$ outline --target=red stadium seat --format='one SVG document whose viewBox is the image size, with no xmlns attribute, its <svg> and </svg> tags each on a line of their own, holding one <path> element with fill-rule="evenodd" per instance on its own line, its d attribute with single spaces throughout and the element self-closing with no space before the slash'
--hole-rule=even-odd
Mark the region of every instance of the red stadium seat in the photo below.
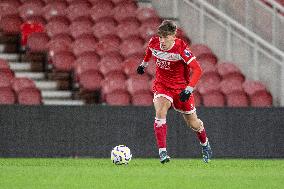
<svg viewBox="0 0 284 189">
<path fill-rule="evenodd" d="M 132 77 L 127 80 L 127 89 L 129 93 L 133 95 L 136 94 L 147 91 L 148 93 L 149 91 L 149 80 L 144 79 L 141 77 Z"/>
<path fill-rule="evenodd" d="M 93 34 L 93 29 L 92 31 L 93 23 L 90 19 L 86 18 L 82 18 L 82 19 L 74 21 L 73 21 L 69 27 L 69 30 L 73 38 L 78 38 L 80 36 L 87 34 Z"/>
<path fill-rule="evenodd" d="M 41 33 L 38 32 L 30 34 L 27 40 L 27 45 L 29 48 L 30 52 L 46 52 L 48 50 L 48 46 L 49 38 L 46 33 Z"/>
<path fill-rule="evenodd" d="M 120 52 L 124 57 L 128 57 L 135 53 L 144 52 L 144 40 L 138 37 L 131 37 L 126 39 L 121 43 L 120 48 Z"/>
<path fill-rule="evenodd" d="M 225 99 L 222 93 L 217 91 L 215 91 L 204 95 L 202 95 L 203 103 L 204 106 L 209 107 L 221 107 L 225 106 Z"/>
<path fill-rule="evenodd" d="M 249 105 L 249 100 L 247 94 L 243 91 L 239 91 L 237 92 L 233 92 L 229 94 L 226 95 L 227 102 L 227 106 L 232 107 L 248 107 Z"/>
<path fill-rule="evenodd" d="M 266 91 L 260 91 L 256 92 L 252 95 L 250 97 L 251 106 L 256 107 L 271 107 L 273 105 L 273 101 L 272 97 L 270 93 Z"/>
<path fill-rule="evenodd" d="M 144 92 L 142 93 L 138 93 L 131 96 L 132 105 L 137 106 L 152 106 L 153 104 L 153 94 L 150 92 Z"/>
<path fill-rule="evenodd" d="M 63 34 L 69 34 L 69 20 L 65 17 L 52 17 L 54 18 L 50 19 L 46 26 L 45 26 L 48 36 L 52 38 L 56 36 L 56 35 Z"/>
<path fill-rule="evenodd" d="M 20 17 L 24 20 L 26 20 L 28 17 L 33 16 L 41 16 L 43 7 L 44 5 L 42 1 L 38 0 L 36 1 L 28 1 L 24 3 L 18 8 Z"/>
<path fill-rule="evenodd" d="M 130 105 L 131 98 L 129 94 L 127 92 L 123 91 L 116 91 L 115 93 L 111 93 L 106 95 L 105 100 L 105 102 L 109 105 L 126 106 Z"/>
<path fill-rule="evenodd" d="M 247 80 L 242 84 L 243 86 L 243 88 L 246 93 L 250 96 L 254 95 L 257 92 L 263 91 L 267 91 L 265 85 L 262 83 L 258 81 L 248 80 Z"/>
<path fill-rule="evenodd" d="M 121 41 L 119 37 L 114 35 L 108 35 L 110 36 L 105 36 L 99 39 L 99 42 L 97 43 L 95 48 L 97 53 L 101 56 L 103 56 L 112 53 L 117 53 L 119 52 L 119 48 L 121 43 Z"/>
<path fill-rule="evenodd" d="M 0 3 L 0 21 L 3 16 L 11 15 L 15 15 L 18 14 L 18 8 L 21 4 L 22 3 L 17 0 L 2 0 Z"/>
<path fill-rule="evenodd" d="M 102 18 L 107 17 L 109 17 L 114 7 L 114 4 L 110 1 L 99 1 L 94 3 L 93 2 L 93 6 L 90 12 L 90 14 L 93 20 L 96 22 Z"/>
<path fill-rule="evenodd" d="M 104 79 L 102 82 L 102 95 L 104 96 L 108 94 L 112 94 L 111 93 L 115 94 L 115 91 L 127 91 L 127 87 L 125 78 L 107 78 L 109 79 Z"/>
<path fill-rule="evenodd" d="M 123 66 L 122 61 L 123 63 L 123 58 L 120 56 L 114 53 L 114 54 L 105 55 L 101 60 L 99 64 L 99 69 L 101 73 L 105 76 L 109 74 L 111 74 L 115 72 L 119 72 L 123 73 Z"/>
<path fill-rule="evenodd" d="M 59 52 L 52 57 L 52 63 L 56 71 L 64 72 L 68 72 L 72 71 L 74 64 L 76 58 L 72 52 L 66 51 L 63 51 Z"/>
<path fill-rule="evenodd" d="M 136 16 L 141 22 L 143 22 L 149 19 L 159 19 L 159 15 L 157 13 L 154 8 L 144 7 L 140 7 L 137 9 Z"/>
<path fill-rule="evenodd" d="M 145 20 L 142 24 L 139 29 L 140 36 L 146 41 L 148 42 L 150 38 L 156 34 L 158 28 L 161 23 L 160 19 L 154 19 L 150 18 L 152 19 Z"/>
<path fill-rule="evenodd" d="M 217 64 L 218 58 L 213 54 L 205 54 L 197 56 L 197 60 L 200 64 L 202 68 L 205 68 L 210 65 L 215 65 Z"/>
<path fill-rule="evenodd" d="M 50 20 L 51 18 L 60 16 L 64 16 L 66 15 L 67 3 L 64 1 L 53 1 L 49 3 L 43 8 L 43 13 L 44 17 L 46 20 Z"/>
<path fill-rule="evenodd" d="M 5 15 L 7 16 L 3 16 L 0 21 L 0 27 L 2 30 L 4 34 L 13 34 L 11 35 L 19 34 L 20 32 L 20 28 L 22 23 L 22 19 L 17 15 Z"/>
<path fill-rule="evenodd" d="M 3 73 L 2 75 L 0 70 L 0 88 L 9 88 L 11 86 L 11 82 L 10 78 L 6 77 Z"/>
<path fill-rule="evenodd" d="M 136 3 L 133 1 L 123 1 L 118 3 L 113 10 L 113 17 L 119 22 L 125 19 L 126 18 L 131 17 L 135 17 L 136 15 L 137 8 L 138 8 Z"/>
<path fill-rule="evenodd" d="M 100 39 L 101 38 L 108 35 L 115 34 L 116 32 L 117 22 L 111 18 L 107 17 L 105 18 L 104 18 L 95 23 L 95 25 L 93 27 L 93 31 L 95 36 Z"/>
<path fill-rule="evenodd" d="M 223 79 L 220 83 L 219 85 L 220 89 L 220 91 L 227 95 L 228 94 L 235 92 L 243 92 L 242 82 L 238 80 L 227 79 Z"/>
<path fill-rule="evenodd" d="M 196 87 L 198 92 L 202 95 L 211 94 L 209 93 L 215 92 L 219 92 L 219 88 L 220 80 L 212 80 L 214 81 L 207 80 L 207 82 L 203 82 L 203 81 L 199 83 L 198 83 Z"/>
<path fill-rule="evenodd" d="M 194 97 L 195 106 L 198 107 L 202 105 L 202 96 L 201 95 L 198 91 L 194 91 L 194 95 L 193 93 Z"/>
<path fill-rule="evenodd" d="M 39 90 L 35 88 L 28 88 L 21 90 L 17 95 L 18 102 L 19 104 L 28 105 L 38 105 L 42 104 L 42 98 L 41 94 Z"/>
<path fill-rule="evenodd" d="M 218 72 L 221 76 L 223 79 L 227 79 L 228 78 L 238 80 L 242 82 L 246 79 L 245 78 L 243 74 L 242 74 L 240 70 L 235 64 L 229 62 L 225 62 L 223 63 L 219 63 L 217 66 Z"/>
<path fill-rule="evenodd" d="M 89 13 L 90 11 L 91 4 L 87 1 L 73 1 L 73 2 L 69 4 L 69 6 L 66 11 L 67 16 L 69 19 L 69 20 L 73 21 L 77 19 L 79 19 L 83 17 L 90 17 Z"/>
<path fill-rule="evenodd" d="M 49 56 L 52 57 L 56 54 L 61 51 L 72 51 L 72 44 L 73 40 L 72 40 L 71 36 L 70 36 L 66 34 L 60 34 L 54 37 L 48 42 L 47 47 L 47 48 L 49 52 Z"/>
<path fill-rule="evenodd" d="M 12 89 L 9 87 L 0 87 L 0 104 L 15 104 L 16 102 L 16 98 L 14 93 Z M 1 79 L 1 75 L 0 77 Z M 1 82 L 0 85 L 1 86 Z"/>
<path fill-rule="evenodd" d="M 127 59 L 122 63 L 124 67 L 124 73 L 127 75 L 137 74 L 136 68 L 137 70 L 138 65 L 140 65 L 141 61 L 141 59 L 137 58 L 129 58 Z"/>
<path fill-rule="evenodd" d="M 14 72 L 10 69 L 1 69 L 0 71 L 0 75 L 7 78 L 11 81 L 15 76 Z"/>
<path fill-rule="evenodd" d="M 84 54 L 80 56 L 76 59 L 74 67 L 75 71 L 76 80 L 77 80 L 79 75 L 83 74 L 85 72 L 90 70 L 99 71 L 99 63 L 100 59 L 98 55 L 97 54 L 93 52 L 93 53 Z"/>
<path fill-rule="evenodd" d="M 6 69 L 10 69 L 9 64 L 6 60 L 0 58 L 0 70 Z"/>
<path fill-rule="evenodd" d="M 196 56 L 198 58 L 202 56 L 203 55 L 214 54 L 211 49 L 207 46 L 203 44 L 193 44 L 190 48 L 194 56 Z"/>
<path fill-rule="evenodd" d="M 92 70 L 88 70 L 78 75 L 79 80 L 79 84 L 81 88 L 87 91 L 95 91 L 101 89 L 101 82 L 103 81 L 103 77 L 98 71 Z"/>
<path fill-rule="evenodd" d="M 28 78 L 15 78 L 11 81 L 12 83 L 12 85 L 11 85 L 13 89 L 16 93 L 17 94 L 21 91 L 25 89 L 37 88 L 36 87 L 36 86 L 33 80 L 32 80 Z"/>
<path fill-rule="evenodd" d="M 92 35 L 84 35 L 78 38 L 74 41 L 72 46 L 73 50 L 73 51 L 76 56 L 77 57 L 85 53 L 94 52 L 96 52 L 97 41 L 96 38 Z"/>
<path fill-rule="evenodd" d="M 131 36 L 139 36 L 139 32 L 140 22 L 135 18 L 131 17 L 131 18 L 126 19 L 120 22 L 116 29 L 117 33 L 117 34 L 121 39 L 125 39 Z"/>
</svg>

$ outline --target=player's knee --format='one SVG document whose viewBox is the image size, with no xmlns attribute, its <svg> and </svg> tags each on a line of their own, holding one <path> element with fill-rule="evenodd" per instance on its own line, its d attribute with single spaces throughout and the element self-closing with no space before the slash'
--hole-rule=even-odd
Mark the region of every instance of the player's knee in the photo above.
<svg viewBox="0 0 284 189">
<path fill-rule="evenodd" d="M 191 129 L 197 132 L 202 131 L 204 127 L 203 124 L 202 120 L 198 119 L 196 119 L 191 122 L 193 123 L 190 123 L 190 127 L 193 128 Z"/>
</svg>

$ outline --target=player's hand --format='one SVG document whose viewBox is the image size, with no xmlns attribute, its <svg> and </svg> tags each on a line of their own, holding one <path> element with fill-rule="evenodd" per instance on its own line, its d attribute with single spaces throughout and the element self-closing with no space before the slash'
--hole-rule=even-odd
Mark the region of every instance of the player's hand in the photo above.
<svg viewBox="0 0 284 189">
<path fill-rule="evenodd" d="M 138 65 L 137 72 L 137 73 L 141 75 L 145 73 L 144 69 L 146 68 L 142 65 L 140 65 L 139 67 Z"/>
<path fill-rule="evenodd" d="M 191 93 L 192 95 L 193 89 L 192 87 L 188 87 L 182 91 L 179 95 L 180 99 L 182 102 L 186 102 L 190 97 Z"/>
</svg>

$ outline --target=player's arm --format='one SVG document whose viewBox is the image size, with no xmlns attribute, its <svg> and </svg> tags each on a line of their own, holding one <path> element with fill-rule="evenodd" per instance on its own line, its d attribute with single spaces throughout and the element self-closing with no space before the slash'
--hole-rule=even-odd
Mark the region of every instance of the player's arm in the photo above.
<svg viewBox="0 0 284 189">
<path fill-rule="evenodd" d="M 189 50 L 187 46 L 180 54 L 184 61 L 188 66 L 191 69 L 192 73 L 188 86 L 180 93 L 180 100 L 184 102 L 188 100 L 194 89 L 202 74 L 202 70 L 200 66 L 200 65 L 196 59 L 196 58 Z"/>
<path fill-rule="evenodd" d="M 148 61 L 149 62 L 152 55 L 152 52 L 148 45 L 146 49 L 144 58 L 141 64 L 138 66 L 137 71 L 138 74 L 144 74 L 145 72 L 144 68 L 145 69 L 148 65 Z M 149 43 L 150 45 L 151 41 L 151 39 Z"/>
</svg>

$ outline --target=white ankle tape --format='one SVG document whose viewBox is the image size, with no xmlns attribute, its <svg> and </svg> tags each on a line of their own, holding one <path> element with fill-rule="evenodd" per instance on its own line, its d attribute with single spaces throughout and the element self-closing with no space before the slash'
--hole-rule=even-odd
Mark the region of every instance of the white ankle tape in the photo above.
<svg viewBox="0 0 284 189">
<path fill-rule="evenodd" d="M 161 118 L 155 118 L 155 122 L 159 128 L 161 126 L 164 124 L 166 124 L 166 119 L 164 118 L 165 119 Z"/>
</svg>

